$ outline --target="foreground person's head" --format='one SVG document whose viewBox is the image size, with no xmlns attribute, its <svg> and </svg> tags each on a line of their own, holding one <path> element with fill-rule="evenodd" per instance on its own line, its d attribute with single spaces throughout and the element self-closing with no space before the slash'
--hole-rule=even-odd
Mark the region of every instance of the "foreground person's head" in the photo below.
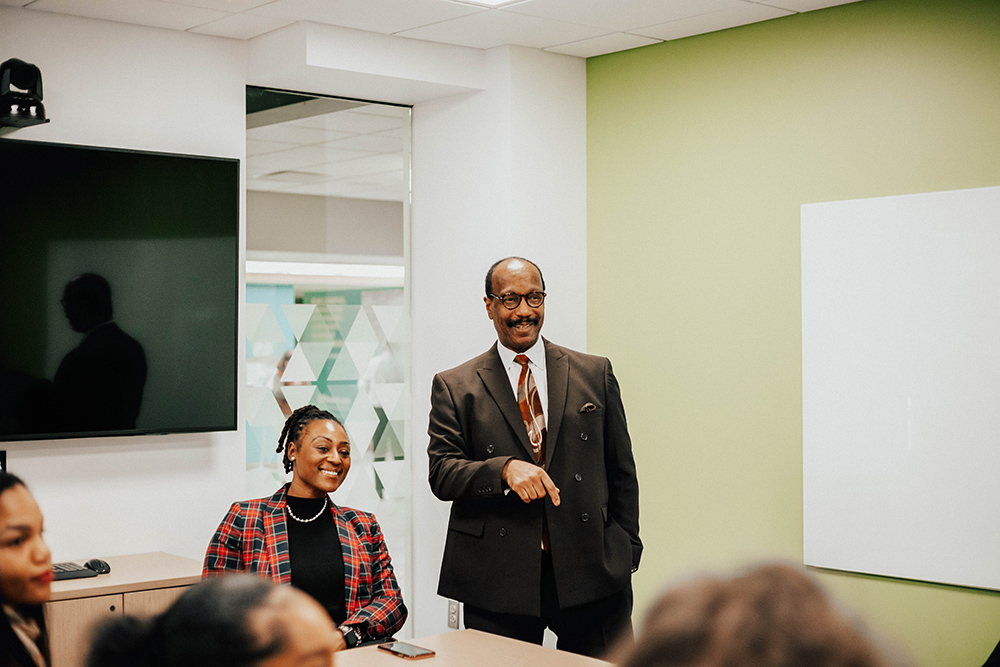
<svg viewBox="0 0 1000 667">
<path fill-rule="evenodd" d="M 186 591 L 170 608 L 158 616 L 144 620 L 128 617 L 117 619 L 98 627 L 87 662 L 90 667 L 326 667 L 332 666 L 338 632 L 326 611 L 310 596 L 289 586 L 281 586 L 252 575 L 233 574 L 210 578 Z"/>
<path fill-rule="evenodd" d="M 727 667 L 734 664 L 743 667 L 882 667 L 890 664 L 875 645 L 845 612 L 839 609 L 801 568 L 785 564 L 767 564 L 733 578 L 707 577 L 669 588 L 651 607 L 633 647 L 620 663 L 622 667 Z"/>
<path fill-rule="evenodd" d="M 0 603 L 13 606 L 22 605 L 39 605 L 49 599 L 53 575 L 50 551 L 43 538 L 43 518 L 37 502 L 22 481 L 12 474 L 0 470 Z"/>
</svg>

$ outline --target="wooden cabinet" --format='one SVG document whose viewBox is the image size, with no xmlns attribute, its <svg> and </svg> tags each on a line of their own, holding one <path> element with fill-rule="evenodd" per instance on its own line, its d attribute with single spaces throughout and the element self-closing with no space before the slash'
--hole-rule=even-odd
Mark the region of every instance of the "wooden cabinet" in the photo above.
<svg viewBox="0 0 1000 667">
<path fill-rule="evenodd" d="M 199 561 L 163 553 L 151 553 L 104 558 L 112 568 L 110 573 L 89 578 L 53 582 L 51 600 L 43 606 L 49 639 L 51 667 L 84 667 L 92 630 L 100 621 L 119 614 L 146 616 L 158 613 L 166 608 L 189 587 L 200 580 L 202 567 Z"/>
</svg>

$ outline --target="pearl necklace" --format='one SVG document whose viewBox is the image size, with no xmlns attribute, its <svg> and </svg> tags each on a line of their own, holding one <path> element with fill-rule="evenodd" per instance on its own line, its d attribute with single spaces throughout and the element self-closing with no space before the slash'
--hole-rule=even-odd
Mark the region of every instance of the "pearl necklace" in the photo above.
<svg viewBox="0 0 1000 667">
<path fill-rule="evenodd" d="M 324 499 L 323 505 L 318 513 L 314 516 L 308 519 L 301 519 L 294 515 L 290 506 L 286 500 L 286 509 L 289 516 L 296 521 L 302 523 L 308 523 L 314 521 L 320 517 L 326 509 L 329 499 L 327 495 Z"/>
</svg>

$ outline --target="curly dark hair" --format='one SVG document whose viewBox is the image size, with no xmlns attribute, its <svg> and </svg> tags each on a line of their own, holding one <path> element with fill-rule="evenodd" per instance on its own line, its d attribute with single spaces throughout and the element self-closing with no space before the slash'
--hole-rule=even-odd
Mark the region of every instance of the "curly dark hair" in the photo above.
<svg viewBox="0 0 1000 667">
<path fill-rule="evenodd" d="M 288 455 L 288 448 L 291 443 L 296 441 L 304 426 L 313 421 L 320 420 L 331 420 L 342 426 L 342 422 L 331 413 L 314 405 L 306 405 L 297 409 L 287 418 L 280 436 L 278 440 L 277 453 L 283 453 L 282 462 L 286 473 L 291 472 L 292 468 L 292 463 Z"/>
</svg>

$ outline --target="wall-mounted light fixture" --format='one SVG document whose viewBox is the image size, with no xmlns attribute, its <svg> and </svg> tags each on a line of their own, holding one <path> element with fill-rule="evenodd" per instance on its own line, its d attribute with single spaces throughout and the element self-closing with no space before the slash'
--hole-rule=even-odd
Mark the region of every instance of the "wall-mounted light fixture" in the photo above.
<svg viewBox="0 0 1000 667">
<path fill-rule="evenodd" d="M 13 58 L 0 63 L 0 134 L 10 132 L 16 129 L 49 122 L 42 101 L 42 80 L 39 68 L 32 64 Z"/>
</svg>

